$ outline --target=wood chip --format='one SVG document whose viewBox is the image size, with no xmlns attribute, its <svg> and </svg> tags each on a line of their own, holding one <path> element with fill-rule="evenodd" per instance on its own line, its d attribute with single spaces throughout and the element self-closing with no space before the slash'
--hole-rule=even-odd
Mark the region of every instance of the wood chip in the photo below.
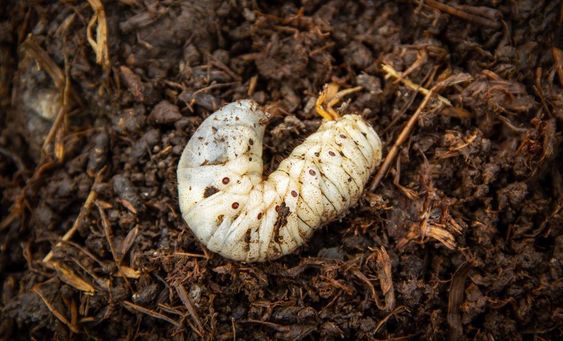
<svg viewBox="0 0 563 341">
<path fill-rule="evenodd" d="M 85 280 L 80 277 L 71 270 L 59 262 L 51 261 L 51 265 L 57 272 L 58 276 L 62 281 L 80 291 L 84 292 L 89 295 L 93 295 L 95 292 L 95 288 Z"/>
</svg>

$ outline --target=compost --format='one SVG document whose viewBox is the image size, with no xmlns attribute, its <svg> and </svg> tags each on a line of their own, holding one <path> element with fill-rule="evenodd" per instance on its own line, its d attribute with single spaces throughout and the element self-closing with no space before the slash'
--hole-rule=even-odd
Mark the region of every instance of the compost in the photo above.
<svg viewBox="0 0 563 341">
<path fill-rule="evenodd" d="M 563 122 L 563 10 L 561 1 L 406 1 L 160 1 L 152 0 L 24 1 L 7 0 L 0 3 L 0 339 L 214 339 L 225 340 L 288 339 L 461 339 L 494 340 L 561 339 L 563 332 L 563 247 L 561 129 Z M 266 173 L 271 173 L 288 154 L 323 122 L 314 105 L 324 84 L 363 88 L 347 97 L 337 111 L 362 115 L 375 129 L 384 143 L 383 157 L 390 156 L 381 174 L 373 177 L 359 201 L 344 217 L 315 231 L 308 243 L 293 253 L 271 262 L 247 264 L 228 260 L 205 249 L 186 226 L 179 212 L 176 169 L 182 150 L 202 121 L 225 103 L 251 98 L 271 114 L 266 125 L 264 159 Z"/>
</svg>

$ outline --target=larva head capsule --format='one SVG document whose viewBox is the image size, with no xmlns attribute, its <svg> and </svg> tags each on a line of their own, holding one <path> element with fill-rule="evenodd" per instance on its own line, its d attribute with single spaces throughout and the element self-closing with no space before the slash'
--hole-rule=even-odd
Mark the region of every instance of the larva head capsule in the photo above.
<svg viewBox="0 0 563 341">
<path fill-rule="evenodd" d="M 381 144 L 378 136 L 368 124 L 358 115 L 350 115 L 324 122 L 319 129 L 294 150 L 267 179 L 263 179 L 262 146 L 266 114 L 252 101 L 246 100 L 228 104 L 205 120 L 191 138 L 180 159 L 177 171 L 180 207 L 183 217 L 198 239 L 212 251 L 234 260 L 245 261 L 262 261 L 274 259 L 289 253 L 304 244 L 314 230 L 346 212 L 348 208 L 357 202 L 370 175 L 381 158 Z"/>
</svg>

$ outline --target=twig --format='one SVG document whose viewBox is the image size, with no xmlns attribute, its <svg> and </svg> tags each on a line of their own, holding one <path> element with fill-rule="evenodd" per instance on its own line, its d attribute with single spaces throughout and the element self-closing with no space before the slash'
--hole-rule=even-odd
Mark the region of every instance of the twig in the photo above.
<svg viewBox="0 0 563 341">
<path fill-rule="evenodd" d="M 125 307 L 138 312 L 145 314 L 154 318 L 160 319 L 170 323 L 171 324 L 179 328 L 181 326 L 180 323 L 172 319 L 165 315 L 160 313 L 135 304 L 131 302 L 127 301 L 122 302 Z"/>
<path fill-rule="evenodd" d="M 401 132 L 399 136 L 390 150 L 385 159 L 382 165 L 379 169 L 376 175 L 372 181 L 370 185 L 370 191 L 374 191 L 377 186 L 383 177 L 386 173 L 397 154 L 398 154 L 399 148 L 407 139 L 415 125 L 421 113 L 426 106 L 434 95 L 434 93 L 436 86 L 428 92 L 414 114 L 411 117 Z"/>
<path fill-rule="evenodd" d="M 107 34 L 108 32 L 105 11 L 102 2 L 99 0 L 87 0 L 95 13 L 90 20 L 87 27 L 87 38 L 89 43 L 96 53 L 96 62 L 103 67 L 104 71 L 109 71 L 110 67 L 110 62 L 107 39 L 108 40 Z M 96 40 L 93 36 L 93 26 L 97 23 L 96 30 Z"/>
<path fill-rule="evenodd" d="M 407 311 L 408 313 L 408 309 L 404 306 L 399 306 L 391 312 L 378 323 L 375 329 L 374 333 L 377 333 L 381 328 L 392 316 L 397 315 L 403 312 L 403 311 Z"/>
<path fill-rule="evenodd" d="M 122 277 L 126 285 L 129 289 L 133 290 L 127 278 L 139 278 L 135 270 L 121 265 L 122 255 L 118 254 L 113 244 L 113 232 L 108 218 L 100 201 L 94 200 L 95 204 L 98 209 L 100 216 L 101 221 L 104 235 L 109 246 L 110 251 L 115 264 L 118 270 L 118 275 Z"/>
<path fill-rule="evenodd" d="M 45 172 L 54 166 L 54 162 L 47 161 L 38 166 L 31 177 L 26 183 L 23 189 L 21 189 L 9 210 L 9 214 L 0 222 L 0 231 L 6 228 L 20 216 L 25 208 L 29 208 L 26 202 L 26 193 L 31 186 L 42 177 Z"/>
<path fill-rule="evenodd" d="M 183 252 L 177 251 L 172 254 L 172 256 L 185 257 L 203 258 L 209 258 L 205 255 L 194 253 Z"/>
<path fill-rule="evenodd" d="M 192 97 L 195 97 L 197 94 L 206 92 L 210 90 L 218 88 L 227 87 L 237 84 L 236 82 L 229 82 L 227 83 L 218 83 L 212 84 L 203 88 L 196 90 L 192 95 Z"/>
<path fill-rule="evenodd" d="M 411 81 L 407 78 L 403 78 L 404 76 L 400 73 L 396 71 L 393 67 L 387 64 L 382 64 L 382 69 L 386 74 L 386 78 L 393 77 L 397 79 L 406 86 L 413 90 L 417 91 L 423 95 L 427 95 L 431 91 Z M 447 99 L 443 97 L 438 95 L 437 98 L 439 101 L 448 106 L 452 106 L 451 102 Z"/>
<path fill-rule="evenodd" d="M 197 326 L 194 330 L 200 337 L 204 337 L 204 328 L 192 302 L 184 287 L 180 284 L 173 285 L 174 286 L 178 295 L 190 314 Z"/>
<path fill-rule="evenodd" d="M 65 325 L 74 333 L 78 333 L 78 327 L 74 325 L 66 319 L 66 317 L 55 308 L 46 298 L 40 290 L 39 288 L 40 284 L 36 284 L 32 289 L 32 291 L 38 295 L 42 300 L 47 307 L 50 312 L 60 321 Z"/>
<path fill-rule="evenodd" d="M 101 169 L 96 176 L 93 184 L 87 198 L 82 207 L 80 211 L 71 228 L 65 233 L 61 239 L 44 258 L 43 261 L 45 263 L 49 263 L 49 262 L 53 256 L 53 250 L 63 244 L 61 242 L 67 241 L 72 238 L 74 234 L 80 226 L 85 216 L 89 213 L 92 206 L 98 194 L 95 191 L 95 186 L 101 181 L 103 170 L 104 172 L 105 168 Z"/>
<path fill-rule="evenodd" d="M 494 21 L 488 18 L 473 14 L 456 7 L 451 6 L 434 0 L 424 0 L 423 2 L 430 7 L 434 8 L 451 15 L 455 16 L 464 20 L 478 24 L 486 27 L 493 28 L 497 28 L 501 25 L 498 21 Z"/>
<path fill-rule="evenodd" d="M 120 257 L 117 253 L 114 247 L 112 240 L 113 236 L 113 232 L 110 225 L 109 220 L 106 215 L 104 210 L 100 203 L 96 200 L 94 201 L 100 215 L 101 220 L 103 229 L 103 232 L 107 242 L 114 261 L 118 269 L 119 269 L 121 261 Z"/>
<path fill-rule="evenodd" d="M 248 87 L 247 92 L 247 96 L 251 97 L 254 93 L 256 88 L 258 79 L 258 75 L 255 75 L 250 78 Z"/>
<path fill-rule="evenodd" d="M 427 61 L 428 57 L 428 55 L 424 48 L 417 50 L 417 57 L 414 63 L 411 64 L 405 71 L 401 72 L 401 73 L 395 82 L 399 82 L 421 67 Z"/>
<path fill-rule="evenodd" d="M 389 307 L 388 307 L 382 302 L 378 296 L 374 286 L 373 285 L 365 275 L 358 269 L 352 269 L 352 273 L 359 279 L 363 281 L 368 287 L 371 293 L 373 299 L 378 309 L 383 310 L 388 310 Z"/>
</svg>

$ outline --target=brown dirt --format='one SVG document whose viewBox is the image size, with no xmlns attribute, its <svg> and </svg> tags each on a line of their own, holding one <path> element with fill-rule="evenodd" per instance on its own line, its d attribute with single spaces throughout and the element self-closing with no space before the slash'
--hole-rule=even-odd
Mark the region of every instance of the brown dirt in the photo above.
<svg viewBox="0 0 563 341">
<path fill-rule="evenodd" d="M 303 339 L 561 339 L 563 335 L 563 247 L 561 133 L 563 118 L 563 11 L 561 1 L 532 0 L 447 2 L 449 7 L 435 1 L 309 1 L 305 2 L 103 0 L 107 23 L 107 52 L 104 56 L 102 17 L 91 26 L 93 45 L 87 39 L 88 24 L 95 14 L 89 2 L 9 1 L 0 2 L 0 337 L 4 339 L 154 339 L 171 337 L 193 339 Z M 269 264 L 234 263 L 204 250 L 182 220 L 177 206 L 176 165 L 184 145 L 204 118 L 225 103 L 250 96 L 274 114 L 268 125 L 265 156 L 269 170 L 321 122 L 312 107 L 324 83 L 335 82 L 343 87 L 362 86 L 364 90 L 351 96 L 346 111 L 361 112 L 381 135 L 388 151 L 424 96 L 385 76 L 381 64 L 389 64 L 426 89 L 450 76 L 471 75 L 471 79 L 440 91 L 454 106 L 444 107 L 435 99 L 422 112 L 384 180 L 342 219 L 316 232 L 306 247 Z M 60 240 L 70 230 L 68 241 Z"/>
</svg>

